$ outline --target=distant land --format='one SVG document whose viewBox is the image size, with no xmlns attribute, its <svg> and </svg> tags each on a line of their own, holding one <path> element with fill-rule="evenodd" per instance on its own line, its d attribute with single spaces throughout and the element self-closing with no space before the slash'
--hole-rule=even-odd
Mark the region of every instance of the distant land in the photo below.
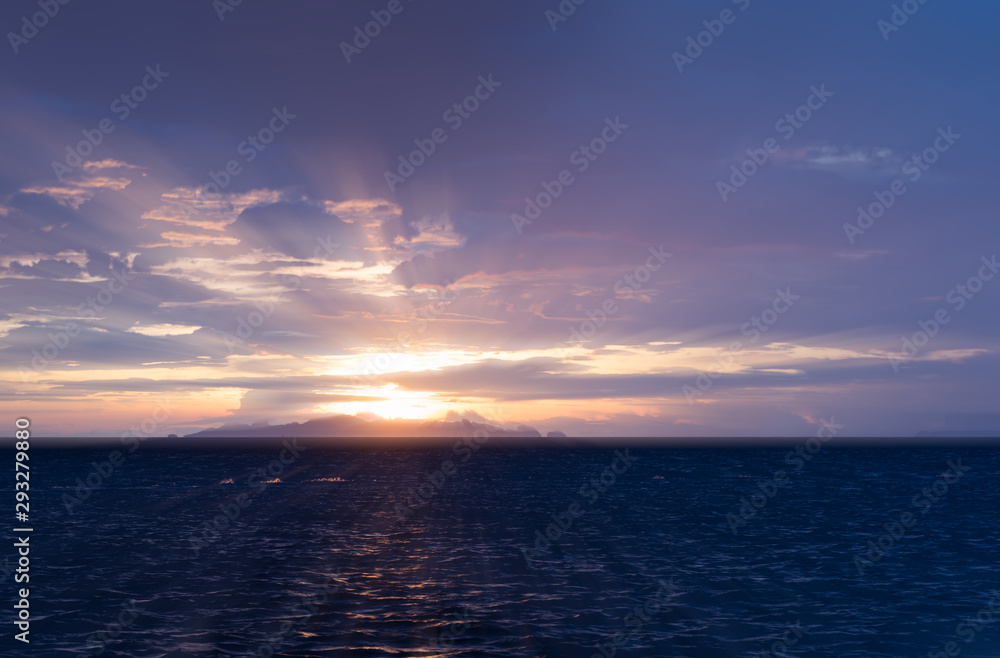
<svg viewBox="0 0 1000 658">
<path fill-rule="evenodd" d="M 398 437 L 457 438 L 477 436 L 483 438 L 542 438 L 542 434 L 532 427 L 521 425 L 511 429 L 470 421 L 466 419 L 452 421 L 442 420 L 416 420 L 369 418 L 350 415 L 339 415 L 306 421 L 279 425 L 270 425 L 266 421 L 250 424 L 233 423 L 187 435 L 183 438 L 211 439 L 222 438 L 343 438 Z M 545 438 L 565 438 L 564 432 L 548 432 Z"/>
<path fill-rule="evenodd" d="M 776 437 L 638 436 L 569 436 L 561 431 L 550 431 L 545 435 L 529 425 L 511 423 L 495 424 L 480 416 L 474 420 L 453 416 L 442 419 L 385 419 L 372 414 L 340 415 L 275 425 L 266 420 L 249 423 L 228 423 L 181 436 L 176 434 L 138 436 L 138 442 L 149 448 L 165 449 L 188 448 L 248 448 L 272 446 L 291 439 L 302 439 L 307 446 L 355 448 L 432 447 L 445 442 L 450 446 L 454 439 L 473 440 L 482 446 L 487 441 L 494 447 L 637 447 L 655 448 L 756 447 L 794 447 L 808 440 L 809 435 Z M 838 437 L 828 445 L 833 448 L 863 446 L 867 447 L 948 446 L 991 447 L 1000 446 L 1000 431 L 980 431 L 943 428 L 932 432 L 921 432 L 911 437 Z M 124 440 L 118 436 L 92 436 L 74 437 L 35 437 L 48 447 L 120 446 Z"/>
</svg>

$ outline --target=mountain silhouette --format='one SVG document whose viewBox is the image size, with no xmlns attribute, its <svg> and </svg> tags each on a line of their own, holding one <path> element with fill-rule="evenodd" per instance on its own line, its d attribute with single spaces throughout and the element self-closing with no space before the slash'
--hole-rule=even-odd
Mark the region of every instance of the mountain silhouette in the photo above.
<svg viewBox="0 0 1000 658">
<path fill-rule="evenodd" d="M 433 438 L 466 437 L 475 435 L 493 438 L 543 438 L 535 428 L 524 425 L 511 429 L 465 419 L 453 421 L 368 418 L 350 415 L 338 415 L 330 417 L 279 425 L 271 425 L 261 422 L 246 424 L 233 423 L 187 435 L 184 438 L 301 438 L 422 437 Z M 549 436 L 566 436 L 560 432 L 550 432 Z"/>
</svg>

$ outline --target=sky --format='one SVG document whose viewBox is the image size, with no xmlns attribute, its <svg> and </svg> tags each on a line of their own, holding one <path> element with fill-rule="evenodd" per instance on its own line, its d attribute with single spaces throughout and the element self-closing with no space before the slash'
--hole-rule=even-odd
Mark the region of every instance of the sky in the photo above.
<svg viewBox="0 0 1000 658">
<path fill-rule="evenodd" d="M 230 422 L 288 422 L 343 413 L 392 418 L 472 418 L 582 436 L 807 436 L 834 422 L 845 436 L 912 436 L 916 433 L 998 431 L 1000 228 L 996 216 L 998 57 L 996 3 L 724 1 L 362 2 L 71 2 L 39 15 L 46 3 L 15 0 L 0 8 L 4 40 L 0 78 L 0 406 L 10 420 L 27 415 L 37 435 L 114 436 L 133 427 L 154 435 L 184 434 Z"/>
</svg>

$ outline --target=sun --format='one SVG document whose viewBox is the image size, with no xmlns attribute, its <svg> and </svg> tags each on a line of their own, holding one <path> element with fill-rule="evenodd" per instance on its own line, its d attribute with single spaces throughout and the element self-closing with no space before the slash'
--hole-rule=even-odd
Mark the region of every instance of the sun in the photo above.
<svg viewBox="0 0 1000 658">
<path fill-rule="evenodd" d="M 451 407 L 435 399 L 434 394 L 419 392 L 399 391 L 394 383 L 379 388 L 357 389 L 351 391 L 353 395 L 374 397 L 381 399 L 335 403 L 323 405 L 323 411 L 353 415 L 364 413 L 372 413 L 386 419 L 408 419 L 412 420 L 427 419 L 444 415 Z"/>
</svg>

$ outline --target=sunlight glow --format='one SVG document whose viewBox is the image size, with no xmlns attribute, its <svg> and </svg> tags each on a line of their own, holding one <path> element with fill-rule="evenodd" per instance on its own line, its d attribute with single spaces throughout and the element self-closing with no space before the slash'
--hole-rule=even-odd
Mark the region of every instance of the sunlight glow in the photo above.
<svg viewBox="0 0 1000 658">
<path fill-rule="evenodd" d="M 394 384 L 378 388 L 354 390 L 353 394 L 383 398 L 378 400 L 323 404 L 320 410 L 325 413 L 339 413 L 351 415 L 370 413 L 386 419 L 429 419 L 444 415 L 452 407 L 435 399 L 435 395 L 422 392 L 414 392 L 400 391 Z"/>
</svg>

